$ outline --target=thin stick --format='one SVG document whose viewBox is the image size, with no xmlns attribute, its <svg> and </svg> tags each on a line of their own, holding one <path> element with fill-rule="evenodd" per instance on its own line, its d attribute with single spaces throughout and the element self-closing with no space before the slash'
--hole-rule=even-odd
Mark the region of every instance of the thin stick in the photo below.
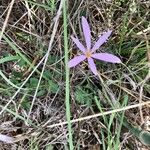
<svg viewBox="0 0 150 150">
<path fill-rule="evenodd" d="M 105 115 L 107 115 L 118 112 L 127 110 L 135 108 L 146 105 L 150 104 L 150 101 L 146 102 L 140 103 L 134 105 L 128 106 L 121 108 L 109 111 L 108 111 L 101 113 L 96 114 L 84 117 L 76 119 L 70 121 L 71 123 L 75 123 L 81 121 L 87 120 L 98 117 Z M 48 128 L 51 128 L 64 125 L 68 124 L 68 122 L 63 122 L 59 123 L 48 126 Z"/>
<path fill-rule="evenodd" d="M 42 79 L 43 75 L 46 65 L 46 64 L 48 60 L 49 55 L 52 48 L 52 46 L 56 32 L 57 32 L 58 23 L 61 13 L 61 12 L 63 5 L 63 0 L 61 0 L 58 11 L 57 10 L 57 14 L 55 18 L 55 21 L 52 34 L 51 37 L 48 48 L 45 59 L 41 73 L 39 79 L 36 89 L 36 91 L 35 91 L 31 106 L 29 111 L 27 121 L 29 119 L 33 106 L 35 101 L 38 90 Z"/>
<path fill-rule="evenodd" d="M 5 110 L 13 100 L 23 87 L 27 82 L 29 79 L 33 74 L 36 70 L 41 64 L 44 60 L 46 56 L 46 54 L 40 61 L 30 74 L 26 79 L 15 93 L 7 103 L 0 112 L 0 115 L 4 112 L 2 111 L 6 111 Z"/>
<path fill-rule="evenodd" d="M 10 7 L 9 7 L 7 15 L 3 25 L 2 30 L 0 33 L 0 42 L 1 44 L 1 40 L 4 32 L 6 28 L 7 24 L 11 11 L 14 4 L 15 0 L 12 0 L 10 4 Z"/>
</svg>

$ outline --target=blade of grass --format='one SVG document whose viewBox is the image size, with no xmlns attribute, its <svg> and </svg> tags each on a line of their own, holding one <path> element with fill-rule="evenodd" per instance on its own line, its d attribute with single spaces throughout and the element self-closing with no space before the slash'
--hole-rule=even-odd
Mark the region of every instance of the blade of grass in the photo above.
<svg viewBox="0 0 150 150">
<path fill-rule="evenodd" d="M 19 56 L 7 56 L 7 57 L 0 59 L 0 64 L 10 61 L 17 60 L 21 59 L 20 58 Z M 12 83 L 4 74 L 0 69 L 0 76 L 9 84 L 14 87 L 18 89 L 19 87 Z"/>
<path fill-rule="evenodd" d="M 113 122 L 116 117 L 116 113 L 112 113 L 110 116 L 108 121 L 105 120 L 107 119 L 105 115 L 103 116 L 102 116 L 107 128 L 107 132 L 106 130 L 107 134 L 107 140 L 108 142 L 107 141 L 108 145 L 107 149 L 112 149 L 113 145 L 117 142 L 115 142 L 115 138 L 113 136 L 111 132 L 111 127 L 113 124 Z M 93 98 L 95 98 L 95 102 L 100 112 L 103 113 L 101 103 L 100 105 L 100 100 L 99 102 L 96 96 Z M 103 143 L 104 145 L 103 144 L 104 148 L 106 146 L 104 140 Z M 102 131 L 101 134 L 102 136 Z M 105 139 L 101 139 L 103 140 Z"/>
<path fill-rule="evenodd" d="M 57 14 L 55 20 L 54 27 L 53 25 L 53 30 L 49 44 L 47 52 L 45 58 L 41 73 L 40 74 L 39 80 L 37 85 L 36 90 L 34 94 L 34 95 L 30 109 L 29 113 L 28 114 L 28 118 L 29 118 L 34 104 L 38 90 L 42 79 L 43 75 L 46 65 L 46 64 L 48 60 L 51 49 L 52 49 L 52 45 L 54 40 L 55 35 L 57 31 L 59 20 L 59 18 L 61 14 L 61 10 L 63 6 L 63 2 L 62 0 L 59 6 L 59 10 L 58 8 Z"/>
<path fill-rule="evenodd" d="M 101 130 L 100 131 L 102 138 L 102 140 L 101 138 L 102 142 L 103 150 L 106 150 L 105 137 L 103 129 Z"/>
<path fill-rule="evenodd" d="M 97 96 L 94 96 L 94 99 L 97 107 L 102 114 L 103 112 L 102 107 L 99 100 L 98 100 Z M 108 121 L 106 117 L 104 116 L 102 116 L 105 124 L 108 126 Z"/>
<path fill-rule="evenodd" d="M 116 142 L 114 144 L 114 149 L 117 149 L 120 143 L 120 138 L 121 130 L 123 125 L 123 121 L 125 116 L 125 111 L 121 111 L 123 112 L 117 113 L 121 116 L 119 118 L 117 117 L 119 121 L 119 126 L 117 130 Z M 122 107 L 127 106 L 128 100 L 128 95 L 125 95 L 124 100 L 122 106 Z"/>
<path fill-rule="evenodd" d="M 111 131 L 111 127 L 113 126 L 113 122 L 116 116 L 116 113 L 112 113 L 109 118 L 109 123 L 107 127 L 108 143 L 108 145 L 107 149 L 114 149 L 112 148 L 113 146 L 114 140 L 114 136 L 112 132 Z"/>
<path fill-rule="evenodd" d="M 5 76 L 1 70 L 0 71 L 0 76 L 9 84 L 13 87 L 17 89 L 19 89 L 19 87 L 14 84 Z"/>
<path fill-rule="evenodd" d="M 34 1 L 28 0 L 24 0 L 27 1 L 29 3 L 33 4 L 37 6 L 42 7 L 48 10 L 51 10 L 52 8 L 43 3 L 39 3 Z"/>
<path fill-rule="evenodd" d="M 26 123 L 27 123 L 32 126 L 36 128 L 38 128 L 34 123 L 33 124 L 31 120 L 27 120 L 23 117 L 15 112 L 7 108 L 5 108 L 5 110 L 17 118 L 18 118 Z M 0 107 L 1 108 L 3 109 L 3 106 L 1 104 Z"/>
<path fill-rule="evenodd" d="M 26 58 L 26 56 L 21 53 L 14 43 L 16 42 L 14 42 L 8 38 L 7 37 L 7 36 L 3 34 L 3 38 L 9 45 L 16 53 L 17 54 L 29 65 L 31 65 L 30 61 Z"/>
<path fill-rule="evenodd" d="M 20 58 L 20 56 L 8 56 L 6 57 L 5 57 L 1 59 L 0 60 L 0 64 L 10 61 L 19 60 Z"/>
<path fill-rule="evenodd" d="M 70 121 L 71 114 L 70 109 L 70 98 L 69 100 L 70 95 L 68 94 L 70 94 L 69 83 L 69 75 L 68 60 L 68 40 L 67 25 L 67 12 L 66 8 L 67 10 L 66 5 L 67 5 L 65 0 L 64 0 L 63 5 L 63 18 L 64 34 L 64 40 L 65 56 L 65 63 L 66 79 L 66 85 L 65 90 L 66 98 L 65 96 L 66 108 L 66 115 L 68 123 L 69 137 L 69 144 L 70 150 L 73 150 L 74 149 L 73 145 L 72 132 L 71 121 L 70 123 L 71 119 Z"/>
<path fill-rule="evenodd" d="M 33 70 L 35 67 L 28 59 L 25 55 L 23 55 L 14 43 L 16 43 L 11 39 L 10 39 L 6 36 L 3 34 L 3 38 L 9 45 L 16 53 L 17 54 L 29 65 Z M 50 80 L 45 76 L 43 74 L 43 78 L 47 80 L 48 81 Z M 39 72 L 37 68 L 36 71 L 36 72 L 40 74 L 41 74 L 40 71 Z"/>
<path fill-rule="evenodd" d="M 4 110 L 5 112 L 5 110 L 13 100 L 20 91 L 24 85 L 25 85 L 32 75 L 34 73 L 44 60 L 46 56 L 46 54 L 41 60 L 35 67 L 28 77 L 26 79 L 15 93 L 11 98 L 8 103 L 4 106 L 0 112 L 1 115 Z"/>
<path fill-rule="evenodd" d="M 143 131 L 144 133 L 146 132 L 139 127 L 135 127 L 127 121 L 126 117 L 124 115 L 123 119 L 120 114 L 117 114 L 117 118 L 116 119 L 121 122 L 121 127 L 122 125 L 124 126 L 135 136 L 142 142 L 146 145 L 149 144 L 146 140 L 147 140 L 147 137 L 149 138 L 150 137 L 150 133 L 149 132 L 144 135 L 145 136 L 144 138 L 146 139 L 144 142 L 143 138 L 140 137 L 142 136 L 140 136 Z M 116 102 L 114 103 L 114 101 L 112 101 L 113 103 L 110 103 L 110 105 L 111 105 L 113 109 L 117 109 L 121 107 L 121 105 L 118 101 L 116 106 Z M 99 78 L 104 88 L 106 89 L 108 88 L 107 85 L 104 84 L 103 80 L 99 75 Z M 109 103 L 110 100 L 109 99 L 110 98 L 106 96 L 106 97 L 108 100 Z M 105 93 L 106 95 L 108 94 L 106 93 Z M 123 113 L 125 111 L 124 109 Z"/>
<path fill-rule="evenodd" d="M 102 113 L 98 113 L 93 115 L 91 115 L 84 117 L 76 119 L 71 120 L 71 123 L 76 123 L 81 121 L 88 120 L 94 118 L 101 117 L 99 116 L 107 115 L 118 112 L 131 109 L 136 108 L 142 105 L 142 106 L 147 105 L 149 105 L 150 103 L 150 101 L 146 101 L 148 102 L 141 102 L 143 103 L 139 104 L 140 103 L 132 105 L 120 108 L 114 110 L 106 111 Z M 65 121 L 66 122 L 57 123 L 47 126 L 49 128 L 53 128 L 59 126 L 67 125 L 69 123 Z"/>
<path fill-rule="evenodd" d="M 55 2 L 56 4 L 55 0 L 51 0 L 50 3 L 51 3 L 51 7 L 52 15 L 54 13 L 55 7 Z"/>
</svg>

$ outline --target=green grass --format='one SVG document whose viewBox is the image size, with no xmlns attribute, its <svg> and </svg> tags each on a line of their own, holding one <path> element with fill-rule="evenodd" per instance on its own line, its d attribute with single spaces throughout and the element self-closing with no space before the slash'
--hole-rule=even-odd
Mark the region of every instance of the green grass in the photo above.
<svg viewBox="0 0 150 150">
<path fill-rule="evenodd" d="M 71 118 L 70 105 L 70 91 L 69 76 L 68 60 L 68 40 L 67 25 L 67 9 L 66 4 L 67 4 L 65 0 L 63 3 L 63 18 L 64 34 L 64 42 L 65 58 L 65 68 L 66 74 L 65 81 L 66 79 L 65 83 L 66 81 L 65 88 L 65 93 L 66 113 L 68 123 L 69 137 L 69 149 L 72 150 L 74 149 L 73 144 L 73 138 L 72 133 L 73 135 L 72 131 L 70 119 Z"/>
<path fill-rule="evenodd" d="M 145 122 L 149 115 L 149 106 L 144 104 L 141 108 L 137 106 L 131 109 L 126 109 L 126 107 L 143 102 L 149 102 L 150 98 L 150 87 L 148 74 L 150 69 L 148 63 L 147 53 L 149 49 L 149 32 L 144 35 L 141 31 L 148 29 L 149 24 L 150 12 L 146 4 L 142 2 L 134 4 L 134 2 L 123 0 L 117 0 L 106 3 L 95 1 L 82 2 L 78 1 L 73 2 L 69 1 L 43 0 L 45 1 L 25 0 L 14 4 L 11 16 L 4 32 L 1 44 L 0 69 L 0 114 L 1 134 L 6 134 L 17 139 L 16 145 L 22 149 L 33 150 L 38 150 L 42 149 L 51 150 L 69 150 L 96 149 L 108 150 L 131 149 L 138 149 L 138 142 L 144 148 L 148 150 L 150 134 Z M 82 63 L 74 68 L 68 69 L 68 60 L 81 53 L 72 42 L 70 36 L 76 34 L 84 44 L 84 41 L 81 24 L 81 16 L 84 15 L 89 21 L 92 33 L 93 41 L 105 30 L 109 28 L 113 30 L 113 32 L 107 43 L 103 45 L 102 50 L 116 55 L 121 58 L 122 64 L 113 64 L 97 61 L 95 61 L 99 73 L 99 77 L 95 77 L 88 68 L 87 63 Z M 2 16 L 0 19 L 0 29 L 2 27 L 5 17 L 6 8 L 9 4 L 4 0 L 2 3 Z M 9 145 L 2 143 L 2 147 L 6 145 L 6 149 L 10 149 Z M 4 129 L 6 123 L 8 130 Z M 123 108 L 120 112 L 117 110 Z M 110 110 L 111 113 L 107 114 Z"/>
</svg>

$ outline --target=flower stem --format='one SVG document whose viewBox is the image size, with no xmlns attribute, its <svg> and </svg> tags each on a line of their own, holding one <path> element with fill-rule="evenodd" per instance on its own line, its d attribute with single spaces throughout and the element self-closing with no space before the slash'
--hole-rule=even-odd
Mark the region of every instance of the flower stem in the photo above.
<svg viewBox="0 0 150 150">
<path fill-rule="evenodd" d="M 73 144 L 72 135 L 72 131 L 70 119 L 71 114 L 70 109 L 70 102 L 69 98 L 70 98 L 69 79 L 69 75 L 68 60 L 68 41 L 67 26 L 67 19 L 66 4 L 66 0 L 63 0 L 63 18 L 64 34 L 64 40 L 65 56 L 65 62 L 66 78 L 66 85 L 65 90 L 66 98 L 65 96 L 66 106 L 66 115 L 68 124 L 69 136 L 69 146 L 70 148 L 68 149 L 73 150 Z"/>
</svg>

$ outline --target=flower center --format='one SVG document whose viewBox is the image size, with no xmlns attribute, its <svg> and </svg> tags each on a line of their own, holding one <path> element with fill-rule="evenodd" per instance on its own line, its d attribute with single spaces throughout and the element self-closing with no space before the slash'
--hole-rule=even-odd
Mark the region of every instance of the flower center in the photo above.
<svg viewBox="0 0 150 150">
<path fill-rule="evenodd" d="M 92 53 L 88 50 L 85 54 L 86 57 L 89 58 L 91 57 Z"/>
</svg>

